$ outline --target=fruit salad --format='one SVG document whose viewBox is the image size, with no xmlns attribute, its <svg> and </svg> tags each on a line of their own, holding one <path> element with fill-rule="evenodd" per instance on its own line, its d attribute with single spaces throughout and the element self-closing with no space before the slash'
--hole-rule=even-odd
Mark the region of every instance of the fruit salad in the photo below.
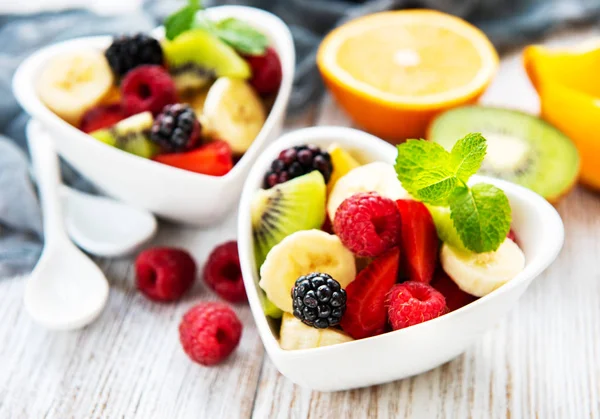
<svg viewBox="0 0 600 419">
<path fill-rule="evenodd" d="M 281 83 L 282 71 L 280 60 L 266 35 L 244 22 L 234 18 L 211 20 L 199 9 L 197 2 L 191 1 L 189 5 L 169 16 L 164 23 L 166 36 L 163 40 L 144 33 L 117 36 L 106 49 L 75 50 L 55 57 L 46 65 L 40 75 L 37 90 L 40 98 L 55 114 L 101 142 L 137 156 L 189 171 L 216 176 L 224 176 L 251 145 L 261 130 Z"/>
<path fill-rule="evenodd" d="M 502 190 L 490 184 L 468 182 L 484 161 L 488 141 L 480 134 L 470 134 L 456 142 L 449 152 L 438 144 L 422 140 L 410 140 L 399 146 L 395 165 L 382 162 L 363 162 L 339 145 L 333 144 L 326 148 L 308 144 L 282 150 L 264 175 L 263 185 L 255 194 L 252 204 L 253 239 L 264 313 L 279 324 L 279 342 L 282 349 L 289 350 L 316 348 L 369 337 L 409 327 L 442 316 L 492 292 L 518 275 L 525 268 L 525 257 L 511 228 L 511 209 L 508 199 Z"/>
</svg>

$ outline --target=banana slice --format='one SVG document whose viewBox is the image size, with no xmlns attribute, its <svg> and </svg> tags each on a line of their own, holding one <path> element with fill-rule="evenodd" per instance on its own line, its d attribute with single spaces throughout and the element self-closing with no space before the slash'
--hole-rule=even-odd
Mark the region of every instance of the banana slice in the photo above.
<svg viewBox="0 0 600 419">
<path fill-rule="evenodd" d="M 517 244 L 507 238 L 495 252 L 476 254 L 452 247 L 447 244 L 443 244 L 440 257 L 442 266 L 444 270 L 462 290 L 474 296 L 481 297 L 486 295 L 508 282 L 524 269 L 525 263 L 525 256 Z"/>
<path fill-rule="evenodd" d="M 321 347 L 352 341 L 353 339 L 348 335 L 336 329 L 329 328 L 325 329 L 317 329 L 306 325 L 289 313 L 284 313 L 282 320 L 280 332 L 280 345 L 282 349 L 287 350 L 307 349 Z"/>
<path fill-rule="evenodd" d="M 203 111 L 206 132 L 210 137 L 228 142 L 234 153 L 244 153 L 250 146 L 260 131 L 266 119 L 266 115 L 262 102 L 253 89 L 243 80 L 225 77 L 221 77 L 213 84 L 208 92 L 204 105 Z"/>
<path fill-rule="evenodd" d="M 296 232 L 288 236 L 270 250 L 260 270 L 260 280 L 259 284 L 271 302 L 285 312 L 293 312 L 292 305 L 291 291 L 296 280 L 301 276 L 314 272 L 327 273 L 337 280 L 343 288 L 355 279 L 356 273 L 355 261 L 351 252 L 345 248 L 338 237 L 319 230 L 306 230 Z"/>
<path fill-rule="evenodd" d="M 356 168 L 352 170 L 338 180 L 330 194 L 328 200 L 327 209 L 330 220 L 334 220 L 336 210 L 343 201 L 354 194 L 364 192 L 376 192 L 383 196 L 394 200 L 411 198 L 409 194 L 402 186 L 393 167 L 389 164 L 381 162 L 374 162 Z"/>
<path fill-rule="evenodd" d="M 110 90 L 113 84 L 113 75 L 105 56 L 99 51 L 88 50 L 67 53 L 55 57 L 46 64 L 38 80 L 37 91 L 44 104 L 60 117 L 73 125 L 77 125 L 85 111 L 99 103 Z"/>
</svg>

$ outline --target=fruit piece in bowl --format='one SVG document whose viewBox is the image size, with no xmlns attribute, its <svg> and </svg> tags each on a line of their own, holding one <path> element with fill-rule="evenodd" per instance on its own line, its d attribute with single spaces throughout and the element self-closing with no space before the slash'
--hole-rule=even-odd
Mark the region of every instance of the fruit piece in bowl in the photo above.
<svg viewBox="0 0 600 419">
<path fill-rule="evenodd" d="M 293 79 L 294 63 L 293 43 L 288 29 L 282 21 L 268 12 L 242 6 L 224 6 L 203 10 L 196 18 L 220 24 L 218 34 L 211 29 L 189 28 L 166 41 L 164 31 L 160 28 L 148 34 L 115 38 L 107 37 L 90 37 L 67 41 L 40 50 L 24 61 L 13 79 L 14 94 L 27 112 L 42 123 L 56 141 L 57 150 L 69 163 L 106 193 L 175 221 L 205 225 L 223 217 L 238 199 L 244 176 L 263 147 L 277 136 L 281 129 Z M 178 37 L 199 29 L 208 31 L 212 39 L 245 62 L 249 56 L 264 53 L 270 48 L 277 54 L 282 76 L 277 90 L 268 95 L 260 95 L 250 82 L 250 75 L 244 80 L 235 78 L 235 89 L 226 89 L 228 94 L 213 94 L 212 107 L 204 109 L 210 88 L 225 84 L 214 74 L 203 88 L 179 90 L 170 71 L 163 47 L 168 42 L 177 42 Z M 164 141 L 158 140 L 158 153 L 149 153 L 142 158 L 115 147 L 109 147 L 76 128 L 80 128 L 88 133 L 104 129 L 111 130 L 124 119 L 149 111 L 157 125 L 166 105 L 190 104 L 200 127 L 200 137 L 192 135 L 183 141 L 187 146 L 176 150 L 163 149 Z M 62 63 L 47 84 L 64 95 L 75 95 L 75 101 L 58 100 L 56 94 L 42 95 L 41 76 L 55 59 Z M 74 61 L 81 64 L 81 60 L 65 60 L 64 57 L 83 55 L 90 51 L 102 65 L 98 67 L 84 64 L 70 72 L 76 77 L 58 73 L 65 72 L 64 63 Z M 261 44 L 249 43 L 241 36 L 232 41 L 241 26 L 246 33 L 260 34 Z M 239 85 L 243 85 L 244 99 L 251 95 L 254 101 L 244 100 L 243 106 L 235 99 Z M 172 134 L 178 127 L 187 132 L 189 126 L 177 124 L 164 129 Z M 215 159 L 206 157 L 218 149 L 217 171 L 214 167 Z M 110 61 L 104 55 L 114 42 Z M 94 76 L 99 70 L 108 83 Z M 91 88 L 93 95 L 76 95 Z M 108 63 L 118 56 L 119 67 Z M 251 119 L 238 118 L 240 111 Z M 124 85 L 128 85 L 127 98 L 123 91 Z M 63 107 L 51 106 L 52 100 Z M 157 46 L 163 54 L 160 61 Z M 129 76 L 134 82 L 124 83 Z M 138 185 L 154 185 L 151 189 Z M 145 71 L 144 77 L 134 75 Z"/>
<path fill-rule="evenodd" d="M 462 140 L 454 154 L 432 143 L 413 141 L 398 149 L 368 134 L 347 128 L 319 127 L 288 133 L 262 155 L 246 180 L 239 211 L 238 239 L 241 267 L 251 309 L 266 349 L 279 371 L 300 385 L 319 390 L 338 390 L 366 386 L 407 377 L 438 366 L 461 353 L 513 306 L 534 278 L 552 262 L 562 246 L 563 228 L 558 214 L 544 199 L 522 187 L 499 180 L 473 175 L 485 153 L 485 139 L 476 135 Z M 291 233 L 268 251 L 264 263 L 255 255 L 259 248 L 255 239 L 252 202 L 265 191 L 265 175 L 285 150 L 310 145 L 326 151 L 334 142 L 361 165 L 347 172 L 346 176 L 375 162 L 391 166 L 406 195 L 394 204 L 402 220 L 398 240 L 379 247 L 367 261 L 352 252 L 355 240 L 352 234 L 337 235 L 334 215 L 333 234 L 309 228 Z M 471 258 L 454 255 L 440 257 L 440 250 L 451 246 L 431 239 L 437 231 L 424 203 L 448 208 L 456 221 L 458 235 Z M 372 190 L 365 200 L 348 206 L 357 214 L 357 222 L 338 225 L 354 231 L 354 235 L 380 233 L 391 227 L 379 219 L 374 201 L 388 200 Z M 454 186 L 434 187 L 421 181 L 425 178 L 433 179 L 426 164 L 439 157 L 433 166 L 449 171 Z M 262 311 L 267 298 L 283 312 L 283 322 Z M 492 283 L 479 298 L 467 295 L 464 289 L 475 293 L 482 276 Z M 484 213 L 492 210 L 496 215 L 485 220 L 464 216 L 473 212 L 473 205 Z M 312 330 L 330 331 L 338 337 L 325 346 L 320 343 L 321 334 Z M 506 237 L 511 226 L 519 237 L 519 246 Z M 339 268 L 362 265 L 357 274 Z M 356 177 L 352 183 L 369 182 L 370 176 Z M 341 373 L 333 379 L 325 373 L 332 368 Z M 497 273 L 495 266 L 511 267 L 509 272 Z M 503 246 L 518 250 L 517 254 L 504 252 Z M 478 185 L 485 185 L 486 196 L 482 197 Z M 419 208 L 407 210 L 405 200 Z M 283 189 L 293 179 L 274 186 Z M 290 315 L 300 322 L 290 327 Z M 370 368 L 355 369 L 364 361 Z M 402 238 L 402 226 L 409 230 Z M 473 230 L 475 223 L 479 225 L 480 231 Z M 334 173 L 336 159 L 331 159 Z M 410 161 L 423 164 L 410 166 Z"/>
</svg>

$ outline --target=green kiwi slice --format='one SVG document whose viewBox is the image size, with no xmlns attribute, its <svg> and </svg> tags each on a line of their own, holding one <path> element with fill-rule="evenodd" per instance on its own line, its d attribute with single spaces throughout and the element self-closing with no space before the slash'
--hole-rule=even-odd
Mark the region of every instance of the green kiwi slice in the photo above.
<svg viewBox="0 0 600 419">
<path fill-rule="evenodd" d="M 322 174 L 316 170 L 308 174 L 293 179 L 266 190 L 261 189 L 256 194 L 252 203 L 251 213 L 256 262 L 258 269 L 262 265 L 269 251 L 286 237 L 297 231 L 321 228 L 325 218 L 326 185 Z M 264 313 L 273 318 L 281 318 L 282 312 L 263 295 L 262 304 Z"/>
<path fill-rule="evenodd" d="M 196 29 L 185 32 L 171 41 L 164 41 L 162 45 L 167 65 L 179 92 L 200 88 L 219 77 L 227 77 L 247 79 L 251 76 L 251 70 L 247 62 L 231 47 L 219 39 L 202 29 Z"/>
<path fill-rule="evenodd" d="M 102 129 L 90 133 L 91 136 L 104 143 L 135 155 L 145 158 L 153 158 L 159 151 L 159 147 L 149 139 L 149 132 L 153 123 L 153 115 L 149 112 L 144 112 L 124 119 L 109 129 Z"/>
<path fill-rule="evenodd" d="M 487 154 L 479 173 L 503 179 L 520 184 L 536 192 L 550 201 L 555 202 L 573 187 L 577 179 L 580 162 L 578 151 L 569 138 L 552 126 L 539 118 L 523 112 L 506 109 L 481 106 L 467 106 L 448 111 L 435 118 L 428 131 L 428 140 L 438 143 L 449 151 L 457 140 L 472 132 L 480 132 L 487 140 Z"/>
</svg>

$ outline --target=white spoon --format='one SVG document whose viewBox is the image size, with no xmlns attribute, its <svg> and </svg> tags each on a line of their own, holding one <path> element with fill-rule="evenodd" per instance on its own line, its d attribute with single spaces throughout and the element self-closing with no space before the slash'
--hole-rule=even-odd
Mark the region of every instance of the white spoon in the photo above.
<svg viewBox="0 0 600 419">
<path fill-rule="evenodd" d="M 87 194 L 62 185 L 60 190 L 64 211 L 65 224 L 70 237 L 76 244 L 87 252 L 98 256 L 107 257 L 121 256 L 132 252 L 140 247 L 154 236 L 157 230 L 157 220 L 150 212 L 127 205 L 109 198 Z M 27 130 L 28 137 L 38 137 L 46 142 L 52 142 L 52 138 L 43 128 L 39 122 L 31 120 L 28 125 Z"/>
<path fill-rule="evenodd" d="M 27 281 L 25 288 L 24 304 L 27 311 L 35 321 L 50 329 L 65 330 L 80 328 L 90 323 L 100 314 L 107 302 L 109 288 L 107 280 L 100 269 L 80 250 L 71 242 L 65 231 L 58 188 L 60 182 L 58 160 L 52 141 L 43 136 L 29 135 L 28 140 L 39 189 L 44 221 L 44 248 L 40 259 Z"/>
</svg>

